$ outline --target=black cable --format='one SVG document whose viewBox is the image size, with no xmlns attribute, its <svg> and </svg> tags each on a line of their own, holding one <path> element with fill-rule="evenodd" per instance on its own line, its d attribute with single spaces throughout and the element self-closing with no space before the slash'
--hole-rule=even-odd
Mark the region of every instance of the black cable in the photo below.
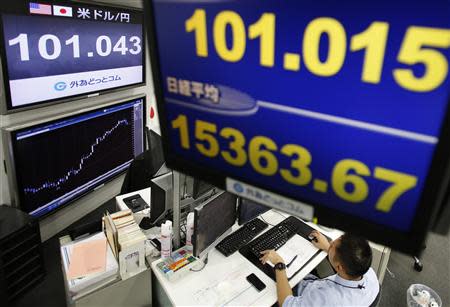
<svg viewBox="0 0 450 307">
<path fill-rule="evenodd" d="M 317 279 L 305 278 L 304 281 L 328 281 L 338 285 L 344 287 L 352 289 L 361 289 L 359 290 L 365 289 L 365 286 L 362 284 L 357 284 L 359 285 L 355 287 L 349 286 L 344 285 L 329 279 Z"/>
<path fill-rule="evenodd" d="M 208 262 L 208 258 L 209 254 L 208 252 L 206 255 L 206 257 L 203 261 L 204 265 L 202 266 L 203 267 L 197 270 L 193 270 L 195 269 L 190 268 L 190 271 L 195 272 L 199 272 L 203 270 L 206 266 Z"/>
<path fill-rule="evenodd" d="M 184 200 L 186 198 L 187 190 L 187 177 L 185 174 L 183 184 L 183 195 L 181 196 L 181 200 Z"/>
<path fill-rule="evenodd" d="M 180 227 L 180 231 L 185 235 L 186 235 L 186 231 L 187 231 L 185 222 L 184 224 L 181 224 Z"/>
<path fill-rule="evenodd" d="M 206 198 L 209 199 L 217 193 L 215 193 L 215 189 L 214 187 L 211 191 L 211 193 L 209 197 Z"/>
<path fill-rule="evenodd" d="M 283 214 L 276 210 L 272 210 L 282 216 L 283 218 L 287 218 L 287 217 L 283 215 Z"/>
<path fill-rule="evenodd" d="M 261 214 L 260 216 L 261 220 L 262 220 L 269 225 L 273 227 L 274 226 L 276 226 L 272 224 L 265 220 Z"/>
<path fill-rule="evenodd" d="M 343 285 L 339 283 L 332 280 L 326 279 L 323 280 L 328 281 L 334 283 L 343 287 L 344 287 L 352 289 L 363 289 L 366 287 L 362 284 L 359 284 L 355 287 L 354 287 Z"/>
</svg>

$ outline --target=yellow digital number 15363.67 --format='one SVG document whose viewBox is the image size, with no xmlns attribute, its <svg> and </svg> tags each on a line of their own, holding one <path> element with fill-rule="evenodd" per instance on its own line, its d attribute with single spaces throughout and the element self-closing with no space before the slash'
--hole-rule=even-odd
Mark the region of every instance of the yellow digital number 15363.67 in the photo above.
<svg viewBox="0 0 450 307">
<path fill-rule="evenodd" d="M 292 185 L 308 187 L 313 182 L 312 189 L 325 194 L 328 184 L 320 179 L 318 184 L 311 169 L 313 158 L 308 149 L 297 144 L 286 144 L 280 147 L 271 139 L 265 136 L 255 136 L 247 140 L 243 133 L 236 128 L 226 127 L 219 130 L 216 124 L 201 120 L 195 120 L 195 150 L 207 158 L 216 158 L 220 156 L 225 162 L 234 167 L 243 167 L 248 163 L 257 174 L 265 176 L 274 176 L 279 174 L 283 180 Z M 366 179 L 373 175 L 374 178 L 391 184 L 380 196 L 374 205 L 376 209 L 383 212 L 390 212 L 392 208 L 400 197 L 417 186 L 417 177 L 381 167 L 375 167 L 373 172 L 361 161 L 350 159 L 344 159 L 337 162 L 331 172 L 331 186 L 335 194 L 341 199 L 350 203 L 361 203 L 367 200 L 371 189 Z M 178 131 L 181 148 L 191 151 L 191 142 L 189 133 L 188 118 L 184 115 L 180 115 L 171 122 L 172 128 Z M 279 156 L 290 158 L 289 167 L 280 167 Z M 220 148 L 220 138 L 227 144 L 225 148 Z"/>
</svg>

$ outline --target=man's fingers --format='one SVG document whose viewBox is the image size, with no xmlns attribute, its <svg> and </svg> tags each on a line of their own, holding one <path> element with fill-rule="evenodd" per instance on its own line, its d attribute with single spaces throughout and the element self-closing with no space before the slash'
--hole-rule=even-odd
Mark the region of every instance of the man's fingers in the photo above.
<svg viewBox="0 0 450 307">
<path fill-rule="evenodd" d="M 261 259 L 262 264 L 266 264 L 266 262 L 267 262 L 269 258 L 271 253 L 274 250 L 265 250 L 260 252 L 261 254 L 260 261 Z"/>
<path fill-rule="evenodd" d="M 264 256 L 260 258 L 261 263 L 264 264 L 266 263 L 267 255 L 264 255 Z"/>
</svg>

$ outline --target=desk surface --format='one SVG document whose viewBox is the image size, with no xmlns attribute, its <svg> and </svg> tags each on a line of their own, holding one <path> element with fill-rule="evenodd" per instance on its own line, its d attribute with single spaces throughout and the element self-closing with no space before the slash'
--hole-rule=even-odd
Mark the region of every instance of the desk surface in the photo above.
<svg viewBox="0 0 450 307">
<path fill-rule="evenodd" d="M 185 276 L 173 282 L 168 281 L 158 270 L 156 266 L 160 260 L 153 262 L 151 266 L 154 273 L 165 292 L 173 305 L 177 306 L 182 305 L 214 305 L 265 306 L 271 306 L 276 302 L 277 298 L 275 282 L 268 276 L 260 270 L 238 252 L 228 257 L 223 256 L 218 250 L 214 249 L 209 252 L 207 265 L 199 272 L 190 272 Z M 316 267 L 326 256 L 326 252 L 322 252 L 317 255 L 299 272 L 290 280 L 290 285 L 293 287 Z M 245 277 L 252 273 L 256 274 L 266 285 L 265 289 L 259 292 L 246 281 Z M 268 222 L 272 224 L 277 224 L 286 218 L 273 210 L 271 210 L 263 214 L 263 218 Z M 342 232 L 335 230 L 327 232 L 308 222 L 310 226 L 319 230 L 333 239 L 337 238 Z M 240 226 L 233 225 L 233 232 Z M 267 229 L 271 229 L 270 225 Z"/>
</svg>

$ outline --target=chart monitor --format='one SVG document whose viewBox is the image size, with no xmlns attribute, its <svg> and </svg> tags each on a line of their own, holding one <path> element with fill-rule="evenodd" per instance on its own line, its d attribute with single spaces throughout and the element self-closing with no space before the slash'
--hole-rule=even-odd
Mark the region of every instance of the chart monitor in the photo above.
<svg viewBox="0 0 450 307">
<path fill-rule="evenodd" d="M 18 127 L 3 129 L 3 139 L 7 149 L 7 171 L 9 178 L 12 203 L 33 216 L 40 217 L 49 214 L 100 186 L 126 170 L 135 157 L 144 151 L 145 101 L 144 97 L 140 97 L 118 103 L 106 105 L 86 112 L 60 117 L 56 119 Z"/>
</svg>

